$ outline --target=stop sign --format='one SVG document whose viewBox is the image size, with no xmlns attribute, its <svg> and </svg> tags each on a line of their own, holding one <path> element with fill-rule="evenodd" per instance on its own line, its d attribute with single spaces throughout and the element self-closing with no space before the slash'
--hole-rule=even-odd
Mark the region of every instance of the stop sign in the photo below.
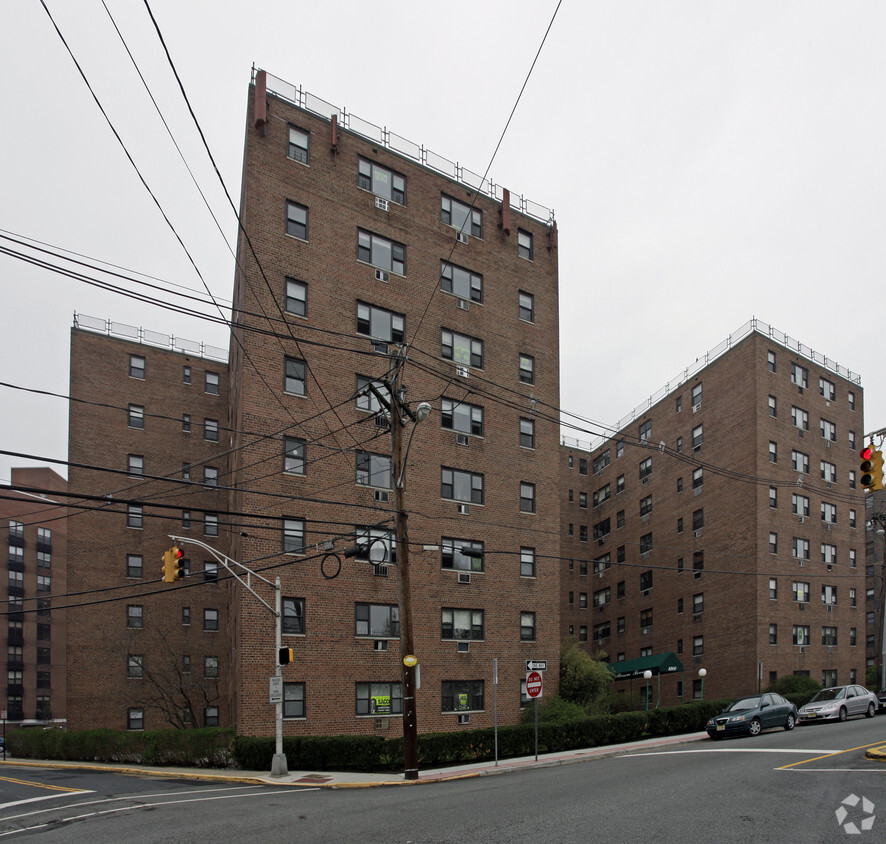
<svg viewBox="0 0 886 844">
<path fill-rule="evenodd" d="M 533 671 L 526 674 L 526 688 L 527 696 L 531 698 L 538 698 L 542 696 L 543 683 L 542 676 L 538 671 Z"/>
</svg>

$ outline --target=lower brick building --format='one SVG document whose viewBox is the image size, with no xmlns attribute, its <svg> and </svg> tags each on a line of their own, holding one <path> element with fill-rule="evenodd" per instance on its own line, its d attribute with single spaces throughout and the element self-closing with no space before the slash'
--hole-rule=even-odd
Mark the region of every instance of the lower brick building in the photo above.
<svg viewBox="0 0 886 844">
<path fill-rule="evenodd" d="M 618 662 L 673 651 L 685 668 L 660 680 L 663 704 L 701 695 L 718 697 L 755 691 L 783 674 L 803 673 L 825 684 L 864 682 L 865 637 L 865 501 L 857 482 L 858 456 L 863 434 L 863 394 L 859 377 L 754 319 L 616 426 L 617 433 L 583 449 L 578 443 L 561 446 L 562 569 L 561 586 L 561 631 Z"/>
</svg>

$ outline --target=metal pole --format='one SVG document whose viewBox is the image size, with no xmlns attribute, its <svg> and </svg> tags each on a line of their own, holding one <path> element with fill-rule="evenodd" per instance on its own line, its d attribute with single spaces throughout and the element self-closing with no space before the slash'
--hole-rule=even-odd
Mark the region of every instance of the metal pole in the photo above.
<svg viewBox="0 0 886 844">
<path fill-rule="evenodd" d="M 401 657 L 403 705 L 404 763 L 404 778 L 408 780 L 418 779 L 418 748 L 415 688 L 416 676 L 413 634 L 407 517 L 405 506 L 405 476 L 403 462 L 402 424 L 403 412 L 401 408 L 400 383 L 401 368 L 398 367 L 391 390 L 392 473 L 396 532 L 396 544 L 398 579 L 398 596 L 400 623 Z"/>
<path fill-rule="evenodd" d="M 286 757 L 283 751 L 283 702 L 281 693 L 281 699 L 277 701 L 276 706 L 275 753 L 272 762 L 271 776 L 280 777 L 288 775 L 288 766 Z M 282 680 L 282 666 L 280 662 L 279 655 L 282 644 L 282 594 L 280 577 L 278 576 L 275 582 L 275 589 L 276 643 L 274 660 L 276 665 L 276 676 L 279 680 L 281 692 L 283 687 Z"/>
</svg>

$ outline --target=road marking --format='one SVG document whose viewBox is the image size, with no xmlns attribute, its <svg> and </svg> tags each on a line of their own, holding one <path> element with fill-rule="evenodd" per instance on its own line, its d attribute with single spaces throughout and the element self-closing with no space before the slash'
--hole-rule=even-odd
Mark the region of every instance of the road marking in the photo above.
<svg viewBox="0 0 886 844">
<path fill-rule="evenodd" d="M 23 780 L 9 777 L 0 777 L 0 781 L 4 781 L 16 784 L 27 785 L 50 790 L 69 792 L 81 792 L 86 790 L 83 789 L 53 785 L 32 781 Z"/>
<path fill-rule="evenodd" d="M 833 756 L 868 748 L 880 746 L 884 743 L 882 739 L 880 741 L 865 745 L 838 751 L 821 751 L 821 755 L 784 766 L 777 770 L 784 770 L 799 765 L 825 758 L 829 758 Z"/>
</svg>

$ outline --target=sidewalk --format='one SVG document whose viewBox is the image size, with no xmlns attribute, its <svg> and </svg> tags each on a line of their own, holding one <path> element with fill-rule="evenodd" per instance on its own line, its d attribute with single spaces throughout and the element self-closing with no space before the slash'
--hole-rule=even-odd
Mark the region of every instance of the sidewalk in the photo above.
<svg viewBox="0 0 886 844">
<path fill-rule="evenodd" d="M 539 755 L 537 761 L 534 755 L 503 760 L 496 766 L 494 762 L 474 763 L 435 769 L 420 770 L 418 780 L 405 781 L 402 772 L 384 773 L 349 772 L 317 772 L 291 771 L 284 777 L 272 777 L 269 772 L 152 766 L 41 760 L 19 760 L 8 757 L 5 762 L 0 761 L 0 772 L 5 767 L 25 767 L 104 771 L 133 775 L 220 782 L 280 785 L 301 787 L 350 788 L 401 785 L 414 785 L 506 773 L 524 769 L 563 765 L 630 752 L 670 746 L 707 739 L 707 732 L 697 732 L 673 737 L 657 738 L 636 742 Z"/>
</svg>

